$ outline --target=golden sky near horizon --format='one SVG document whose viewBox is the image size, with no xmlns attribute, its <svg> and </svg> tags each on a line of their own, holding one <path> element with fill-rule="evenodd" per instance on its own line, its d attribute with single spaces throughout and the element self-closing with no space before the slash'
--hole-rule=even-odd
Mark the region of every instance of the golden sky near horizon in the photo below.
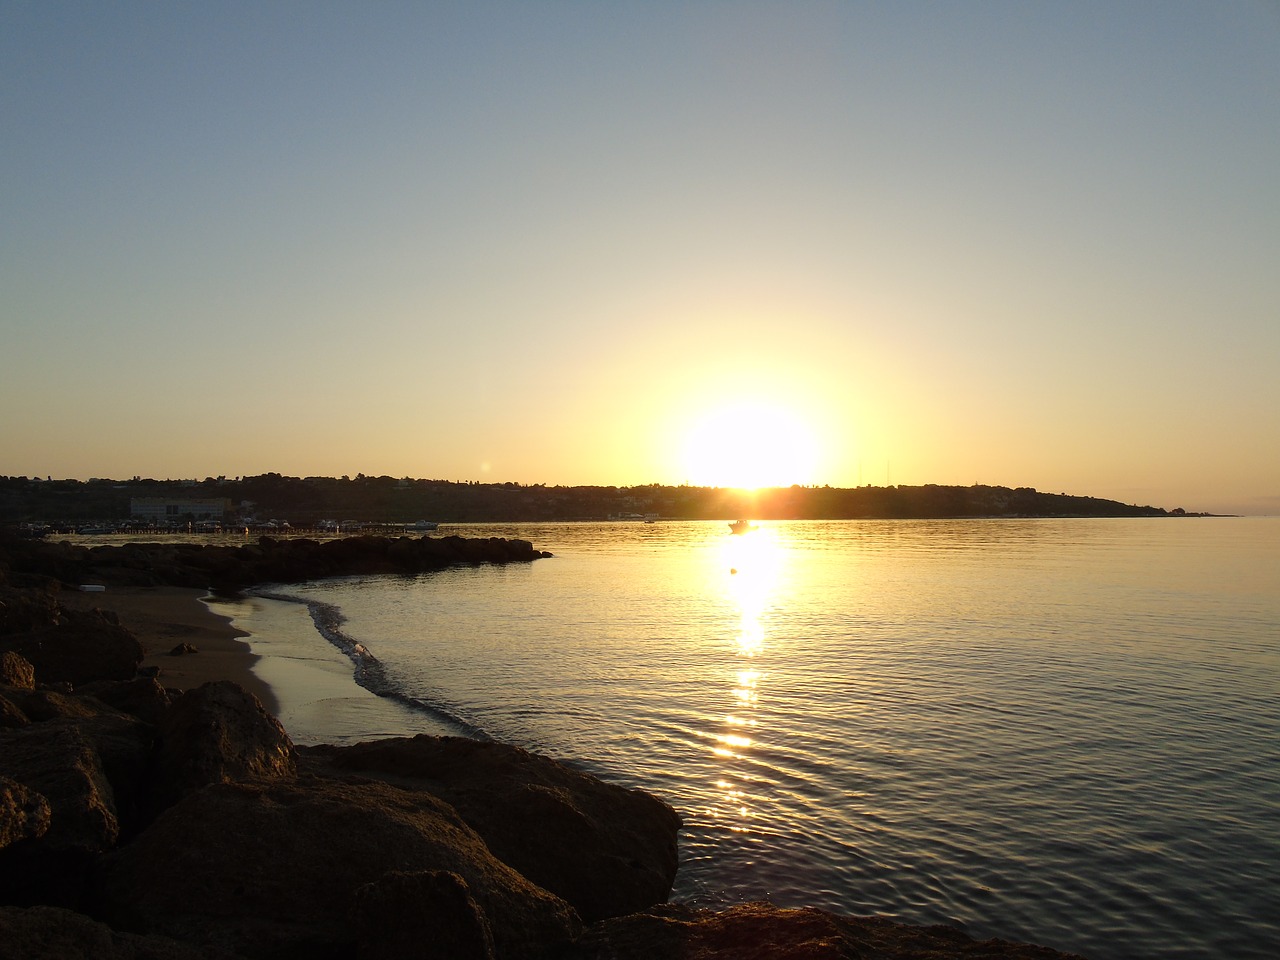
<svg viewBox="0 0 1280 960">
<path fill-rule="evenodd" d="M 0 474 L 75 477 L 364 474 L 559 484 L 993 483 L 1213 512 L 1280 513 L 1280 9 L 1244 0 L 1223 4 L 542 3 L 310 4 L 6 4 L 0 10 L 3 236 L 0 263 Z"/>
</svg>

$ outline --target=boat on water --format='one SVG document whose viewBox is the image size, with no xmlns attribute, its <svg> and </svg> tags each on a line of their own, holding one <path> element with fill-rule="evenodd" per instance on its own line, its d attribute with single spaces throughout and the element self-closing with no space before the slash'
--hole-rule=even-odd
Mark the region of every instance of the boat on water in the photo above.
<svg viewBox="0 0 1280 960">
<path fill-rule="evenodd" d="M 731 534 L 744 534 L 752 530 L 756 529 L 755 525 L 745 519 L 739 519 L 728 524 Z"/>
<path fill-rule="evenodd" d="M 409 529 L 420 532 L 427 531 L 432 531 L 438 529 L 438 523 L 432 521 L 422 520 L 418 520 L 408 527 Z"/>
</svg>

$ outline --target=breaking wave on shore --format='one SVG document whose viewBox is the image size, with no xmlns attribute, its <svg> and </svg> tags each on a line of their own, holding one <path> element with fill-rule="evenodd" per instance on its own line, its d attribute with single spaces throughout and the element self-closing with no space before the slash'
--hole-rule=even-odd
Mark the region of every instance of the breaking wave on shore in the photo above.
<svg viewBox="0 0 1280 960">
<path fill-rule="evenodd" d="M 467 719 L 459 709 L 450 705 L 407 694 L 389 677 L 386 667 L 365 644 L 347 634 L 342 628 L 347 619 L 338 605 L 311 598 L 285 593 L 273 587 L 249 591 L 250 595 L 269 600 L 305 606 L 318 633 L 350 660 L 354 667 L 353 678 L 359 686 L 378 696 L 427 714 L 453 728 L 458 735 L 486 741 L 494 739 L 484 729 Z"/>
</svg>

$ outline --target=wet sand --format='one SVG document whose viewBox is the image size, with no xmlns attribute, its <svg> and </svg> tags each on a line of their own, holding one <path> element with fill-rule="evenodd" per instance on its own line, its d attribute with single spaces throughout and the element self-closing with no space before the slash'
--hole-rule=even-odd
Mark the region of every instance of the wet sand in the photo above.
<svg viewBox="0 0 1280 960">
<path fill-rule="evenodd" d="M 166 687 L 184 690 L 215 680 L 232 680 L 257 696 L 268 711 L 278 712 L 279 703 L 271 687 L 252 671 L 258 658 L 240 638 L 248 635 L 232 626 L 230 618 L 214 612 L 202 600 L 208 591 L 192 588 L 168 587 L 109 587 L 104 591 L 87 593 L 72 589 L 64 591 L 58 598 L 65 608 L 82 610 L 101 609 L 116 613 L 122 625 L 138 636 L 146 655 L 142 665 L 159 667 L 159 682 Z M 190 643 L 198 652 L 173 657 L 170 652 L 182 643 Z"/>
<path fill-rule="evenodd" d="M 181 691 L 215 680 L 232 680 L 254 694 L 282 723 L 296 743 L 340 743 L 416 734 L 465 735 L 457 726 L 434 715 L 373 694 L 355 682 L 351 660 L 317 634 L 304 605 L 250 596 L 204 603 L 207 591 L 193 588 L 108 586 L 104 592 L 63 591 L 59 598 L 66 608 L 88 610 L 96 608 L 115 612 L 121 623 L 138 637 L 146 654 L 142 665 L 158 667 L 160 684 Z M 198 652 L 174 657 L 170 651 L 184 642 L 193 645 Z M 254 634 L 235 627 L 236 621 L 248 625 Z M 253 648 L 243 639 L 253 636 Z"/>
</svg>

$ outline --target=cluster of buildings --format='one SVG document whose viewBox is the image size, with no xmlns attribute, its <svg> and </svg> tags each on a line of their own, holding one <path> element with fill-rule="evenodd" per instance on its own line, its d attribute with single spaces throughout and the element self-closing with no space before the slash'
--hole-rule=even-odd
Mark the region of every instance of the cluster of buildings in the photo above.
<svg viewBox="0 0 1280 960">
<path fill-rule="evenodd" d="M 130 498 L 130 519 L 158 527 L 191 522 L 222 522 L 232 510 L 232 501 L 226 498 L 191 499 L 148 498 Z"/>
</svg>

